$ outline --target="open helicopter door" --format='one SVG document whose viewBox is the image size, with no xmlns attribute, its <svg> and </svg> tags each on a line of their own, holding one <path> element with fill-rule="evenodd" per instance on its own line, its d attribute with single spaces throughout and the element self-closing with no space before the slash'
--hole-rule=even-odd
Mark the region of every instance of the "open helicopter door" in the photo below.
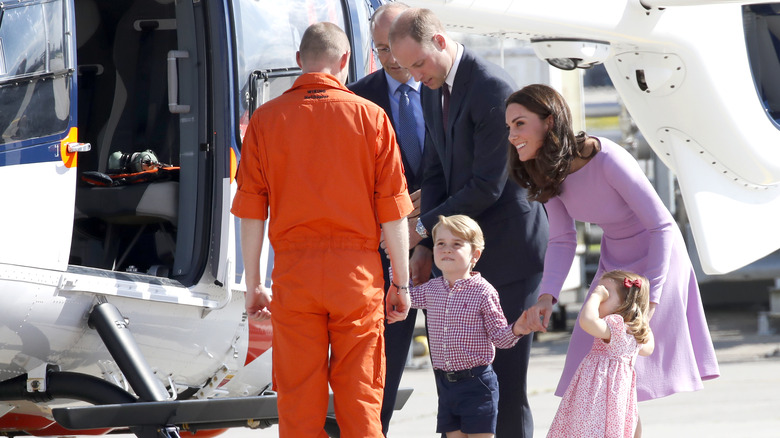
<svg viewBox="0 0 780 438">
<path fill-rule="evenodd" d="M 63 271 L 67 268 L 72 232 L 76 177 L 77 151 L 88 150 L 89 145 L 77 144 L 75 84 L 75 44 L 73 40 L 72 1 L 61 0 L 0 2 L 0 184 L 2 188 L 3 212 L 0 216 L 0 263 Z"/>
</svg>

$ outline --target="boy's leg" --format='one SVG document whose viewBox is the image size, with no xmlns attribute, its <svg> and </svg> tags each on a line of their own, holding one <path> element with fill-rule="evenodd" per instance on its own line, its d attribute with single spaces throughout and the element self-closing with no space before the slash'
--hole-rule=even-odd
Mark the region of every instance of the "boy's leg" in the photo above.
<svg viewBox="0 0 780 438">
<path fill-rule="evenodd" d="M 495 433 L 498 413 L 499 385 L 496 375 L 491 366 L 487 366 L 472 378 L 455 383 L 460 386 L 459 393 L 458 415 L 460 415 L 461 431 L 470 437 L 485 434 L 491 435 Z"/>
</svg>

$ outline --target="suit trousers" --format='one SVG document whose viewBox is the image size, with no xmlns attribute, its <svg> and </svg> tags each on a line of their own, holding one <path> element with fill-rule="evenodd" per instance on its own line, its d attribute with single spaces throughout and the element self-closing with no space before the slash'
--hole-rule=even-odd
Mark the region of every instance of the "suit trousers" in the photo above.
<svg viewBox="0 0 780 438">
<path fill-rule="evenodd" d="M 324 431 L 328 401 L 328 384 L 333 391 L 335 412 L 343 438 L 382 438 L 380 414 L 385 372 L 383 334 L 384 315 L 381 264 L 376 250 L 306 248 L 308 249 L 277 251 L 275 255 L 273 298 L 271 305 L 273 332 L 273 382 L 278 395 L 279 436 L 283 438 L 328 438 Z"/>
<path fill-rule="evenodd" d="M 533 420 L 527 394 L 527 372 L 532 343 L 533 334 L 529 334 L 521 339 L 512 349 L 497 349 L 493 367 L 499 381 L 499 393 L 498 416 L 495 438 L 533 438 Z M 496 287 L 503 311 L 509 323 L 514 322 L 522 313 L 526 309 L 536 303 L 542 275 L 540 273 L 529 278 Z"/>
<path fill-rule="evenodd" d="M 381 413 L 381 417 L 383 434 L 386 436 L 389 429 L 389 424 L 393 414 L 398 390 L 407 361 L 417 318 L 417 309 L 410 309 L 408 316 L 405 320 L 385 325 L 385 344 L 386 366 L 385 388 Z"/>
</svg>

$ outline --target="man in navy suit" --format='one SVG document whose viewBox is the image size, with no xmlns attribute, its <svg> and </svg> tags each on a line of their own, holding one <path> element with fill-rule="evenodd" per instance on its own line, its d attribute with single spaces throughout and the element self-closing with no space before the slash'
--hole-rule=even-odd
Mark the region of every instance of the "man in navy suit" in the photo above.
<svg viewBox="0 0 780 438">
<path fill-rule="evenodd" d="M 436 16 L 428 9 L 407 9 L 393 22 L 389 37 L 392 53 L 398 63 L 424 84 L 421 97 L 426 129 L 421 207 L 416 229 L 419 235 L 427 236 L 440 215 L 466 214 L 476 220 L 484 231 L 486 247 L 475 268 L 498 290 L 502 308 L 508 321 L 516 320 L 523 310 L 536 303 L 548 236 L 547 219 L 542 204 L 528 201 L 526 191 L 507 178 L 507 139 L 504 115 L 505 100 L 517 87 L 503 69 L 482 59 L 450 38 Z M 497 351 L 493 366 L 499 381 L 499 408 L 496 438 L 533 437 L 533 423 L 526 392 L 526 376 L 532 336 L 526 336 L 512 349 Z M 427 240 L 416 247 L 410 265 L 412 278 L 423 276 L 431 264 L 431 250 L 424 245 Z"/>
<path fill-rule="evenodd" d="M 419 212 L 419 202 L 422 167 L 422 147 L 424 143 L 424 124 L 420 99 L 421 84 L 413 79 L 407 70 L 399 66 L 391 54 L 388 39 L 389 30 L 393 21 L 401 12 L 409 7 L 402 3 L 395 2 L 380 6 L 371 17 L 370 26 L 375 52 L 383 68 L 347 86 L 351 91 L 379 105 L 389 115 L 401 147 L 402 158 L 409 191 L 416 209 L 409 217 L 413 227 Z M 387 434 L 396 399 L 397 391 L 407 361 L 417 313 L 416 309 L 410 309 L 408 317 L 403 321 L 385 325 L 386 374 L 385 389 L 381 414 L 383 433 Z M 410 130 L 416 138 L 409 140 L 398 131 L 401 122 L 402 84 L 410 86 L 406 94 L 416 127 Z M 388 273 L 389 261 L 383 252 L 382 257 L 385 279 L 385 291 L 390 284 Z M 414 247 L 421 239 L 417 233 L 411 232 L 410 237 L 410 248 Z"/>
</svg>

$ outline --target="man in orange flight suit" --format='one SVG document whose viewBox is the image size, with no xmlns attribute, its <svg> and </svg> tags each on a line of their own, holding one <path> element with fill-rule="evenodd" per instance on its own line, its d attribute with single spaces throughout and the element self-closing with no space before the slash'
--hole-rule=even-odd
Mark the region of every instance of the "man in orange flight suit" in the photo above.
<svg viewBox="0 0 780 438">
<path fill-rule="evenodd" d="M 390 287 L 386 300 L 388 322 L 404 320 L 408 311 L 408 230 L 405 218 L 413 209 L 407 190 L 399 150 L 390 121 L 380 107 L 349 92 L 344 85 L 350 56 L 349 43 L 344 32 L 332 23 L 317 23 L 306 29 L 296 58 L 304 73 L 285 94 L 261 106 L 253 114 L 243 144 L 238 177 L 238 189 L 231 212 L 241 218 L 241 242 L 245 268 L 247 312 L 252 319 L 271 319 L 273 327 L 273 377 L 278 399 L 280 437 L 325 437 L 324 428 L 330 383 L 342 438 L 382 438 L 380 411 L 384 385 L 383 304 L 383 277 L 378 248 L 382 231 L 399 287 Z M 273 275 L 273 300 L 260 275 L 259 260 L 263 244 L 264 220 L 270 216 L 269 238 L 275 252 Z"/>
</svg>

